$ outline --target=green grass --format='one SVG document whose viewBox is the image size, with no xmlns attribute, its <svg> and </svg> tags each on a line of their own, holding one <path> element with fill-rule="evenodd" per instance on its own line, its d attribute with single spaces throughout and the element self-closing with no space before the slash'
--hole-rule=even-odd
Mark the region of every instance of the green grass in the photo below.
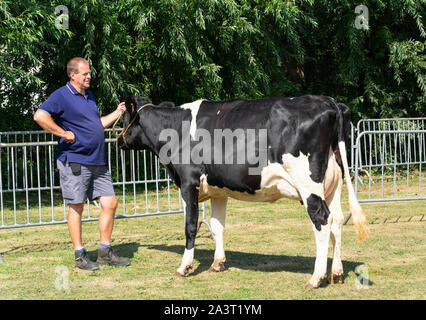
<svg viewBox="0 0 426 320">
<path fill-rule="evenodd" d="M 298 201 L 281 200 L 272 204 L 239 202 L 230 198 L 228 206 L 225 234 L 226 270 L 221 273 L 209 273 L 208 269 L 213 260 L 215 245 L 206 226 L 202 225 L 196 241 L 194 268 L 189 277 L 181 279 L 172 276 L 181 262 L 185 241 L 182 214 L 116 220 L 112 243 L 118 254 L 131 258 L 132 266 L 125 268 L 104 267 L 94 272 L 85 272 L 75 269 L 72 247 L 66 224 L 38 227 L 0 230 L 0 251 L 5 261 L 0 267 L 0 299 L 425 299 L 426 279 L 425 267 L 426 257 L 426 238 L 424 218 L 425 201 L 362 204 L 370 224 L 371 237 L 363 243 L 357 243 L 354 228 L 351 221 L 344 227 L 342 250 L 344 272 L 344 285 L 328 285 L 325 281 L 320 289 L 308 291 L 302 288 L 313 272 L 315 257 L 315 244 L 311 224 L 303 207 Z M 96 259 L 99 236 L 97 222 L 84 222 L 83 227 L 83 240 L 91 258 Z M 367 289 L 357 289 L 355 267 L 365 265 L 368 269 L 369 284 Z M 54 271 L 61 267 L 68 272 L 68 288 L 55 287 L 55 282 L 62 279 L 61 274 Z M 160 197 L 161 206 L 166 206 L 167 195 Z M 343 197 L 343 208 L 347 212 L 346 192 Z M 144 193 L 139 193 L 140 205 L 144 204 Z M 151 202 L 155 208 L 156 198 L 150 195 Z M 92 206 L 92 215 L 96 216 L 97 208 Z M 329 272 L 331 267 L 331 247 L 329 253 Z M 63 210 L 60 203 L 57 210 Z"/>
<path fill-rule="evenodd" d="M 118 254 L 131 258 L 132 266 L 125 268 L 104 267 L 94 272 L 84 272 L 74 268 L 74 256 L 66 224 L 0 230 L 0 252 L 6 262 L 0 265 L 0 299 L 425 299 L 426 262 L 425 201 L 415 201 L 361 204 L 370 223 L 371 238 L 362 243 L 357 242 L 354 228 L 351 221 L 344 227 L 342 250 L 344 272 L 344 285 L 329 285 L 324 282 L 320 289 L 311 291 L 303 289 L 313 270 L 315 261 L 315 243 L 310 221 L 303 207 L 298 201 L 281 200 L 271 204 L 242 202 L 229 199 L 225 231 L 226 271 L 221 273 L 207 272 L 213 260 L 215 245 L 206 226 L 202 225 L 196 241 L 194 268 L 189 277 L 181 280 L 172 276 L 181 262 L 185 241 L 182 214 L 116 220 L 113 236 L 113 245 Z M 17 194 L 17 223 L 38 222 L 41 213 L 43 221 L 49 221 L 52 216 L 51 196 L 49 192 L 43 193 L 39 204 L 38 194 L 33 192 L 26 198 L 25 194 Z M 170 195 L 163 191 L 158 198 L 152 191 L 148 192 L 148 211 L 168 210 L 170 197 L 171 209 L 180 209 L 176 189 Z M 97 222 L 84 222 L 83 227 L 83 241 L 92 259 L 96 259 L 99 237 Z M 122 201 L 122 188 L 117 188 L 116 192 L 120 202 L 116 215 L 134 213 L 133 186 L 126 188 L 127 200 L 125 206 Z M 11 194 L 3 194 L 3 217 L 5 224 L 13 223 L 13 199 Z M 367 289 L 358 289 L 356 285 L 357 275 L 354 270 L 361 265 L 367 266 L 369 280 Z M 53 213 L 56 220 L 64 220 L 64 208 L 59 191 L 53 195 Z M 144 185 L 137 188 L 136 212 L 142 213 L 146 210 Z M 381 185 L 377 184 L 371 189 L 373 197 L 381 197 Z M 365 199 L 370 186 L 359 186 L 359 197 Z M 394 194 L 391 180 L 383 186 L 386 194 Z M 99 209 L 90 205 L 90 217 L 97 217 Z M 347 212 L 346 187 L 343 194 L 343 210 Z M 409 193 L 415 196 L 419 189 L 414 184 Z M 332 251 L 330 247 L 328 268 L 330 272 Z M 406 189 L 397 185 L 397 190 L 406 193 Z M 422 195 L 426 181 L 422 181 Z"/>
</svg>

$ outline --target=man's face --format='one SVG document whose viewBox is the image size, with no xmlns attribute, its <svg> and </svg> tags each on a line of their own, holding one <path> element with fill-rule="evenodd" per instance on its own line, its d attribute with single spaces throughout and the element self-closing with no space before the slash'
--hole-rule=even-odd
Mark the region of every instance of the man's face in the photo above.
<svg viewBox="0 0 426 320">
<path fill-rule="evenodd" d="M 78 72 L 79 73 L 75 73 L 71 72 L 70 77 L 71 75 L 71 80 L 78 86 L 82 89 L 88 89 L 90 86 L 91 77 L 91 73 L 90 66 L 86 63 L 79 63 Z"/>
</svg>

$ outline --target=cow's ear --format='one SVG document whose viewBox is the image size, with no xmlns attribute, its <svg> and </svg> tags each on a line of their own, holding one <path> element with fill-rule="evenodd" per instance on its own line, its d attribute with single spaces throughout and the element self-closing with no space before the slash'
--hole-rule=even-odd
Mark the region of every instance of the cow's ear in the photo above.
<svg viewBox="0 0 426 320">
<path fill-rule="evenodd" d="M 135 112 L 135 107 L 136 109 L 134 98 L 131 96 L 130 96 L 126 99 L 125 103 L 126 109 L 131 115 Z"/>
</svg>

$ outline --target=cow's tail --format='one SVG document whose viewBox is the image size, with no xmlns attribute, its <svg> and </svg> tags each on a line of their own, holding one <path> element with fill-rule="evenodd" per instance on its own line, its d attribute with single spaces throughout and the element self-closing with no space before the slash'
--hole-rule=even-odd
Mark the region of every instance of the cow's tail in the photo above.
<svg viewBox="0 0 426 320">
<path fill-rule="evenodd" d="M 347 127 L 349 125 L 350 113 L 349 108 L 345 105 L 341 103 L 336 103 L 332 100 L 338 109 L 338 117 L 337 117 L 339 125 L 338 132 L 338 147 L 341 158 L 344 174 L 345 179 L 348 191 L 349 201 L 349 208 L 351 212 L 357 235 L 358 240 L 359 242 L 367 239 L 369 232 L 368 223 L 366 218 L 356 197 L 351 180 L 347 159 L 345 140 Z"/>
</svg>

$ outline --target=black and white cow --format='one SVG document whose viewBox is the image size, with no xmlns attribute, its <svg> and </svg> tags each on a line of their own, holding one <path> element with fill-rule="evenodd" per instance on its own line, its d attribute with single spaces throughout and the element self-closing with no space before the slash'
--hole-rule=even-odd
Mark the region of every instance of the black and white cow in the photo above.
<svg viewBox="0 0 426 320">
<path fill-rule="evenodd" d="M 129 97 L 126 101 L 127 110 L 123 116 L 123 130 L 118 137 L 118 143 L 121 149 L 148 149 L 155 153 L 165 165 L 170 176 L 181 190 L 185 211 L 186 248 L 177 275 L 187 276 L 193 264 L 195 239 L 198 221 L 198 203 L 211 199 L 211 227 L 217 244 L 211 271 L 224 271 L 225 255 L 223 245 L 227 197 L 247 201 L 272 202 L 284 197 L 301 201 L 311 220 L 316 241 L 316 257 L 314 273 L 305 287 L 318 288 L 321 280 L 326 277 L 328 244 L 331 235 L 334 251 L 330 283 L 342 282 L 343 268 L 340 255 L 343 217 L 340 201 L 342 185 L 345 177 L 348 190 L 350 207 L 359 241 L 368 237 L 368 224 L 355 196 L 349 174 L 344 140 L 350 124 L 350 111 L 348 107 L 330 97 L 308 95 L 289 98 L 284 97 L 253 100 L 241 99 L 222 102 L 202 100 L 177 106 L 170 102 L 153 105 L 148 99 L 138 96 Z M 243 156 L 249 145 L 254 154 Z"/>
</svg>

